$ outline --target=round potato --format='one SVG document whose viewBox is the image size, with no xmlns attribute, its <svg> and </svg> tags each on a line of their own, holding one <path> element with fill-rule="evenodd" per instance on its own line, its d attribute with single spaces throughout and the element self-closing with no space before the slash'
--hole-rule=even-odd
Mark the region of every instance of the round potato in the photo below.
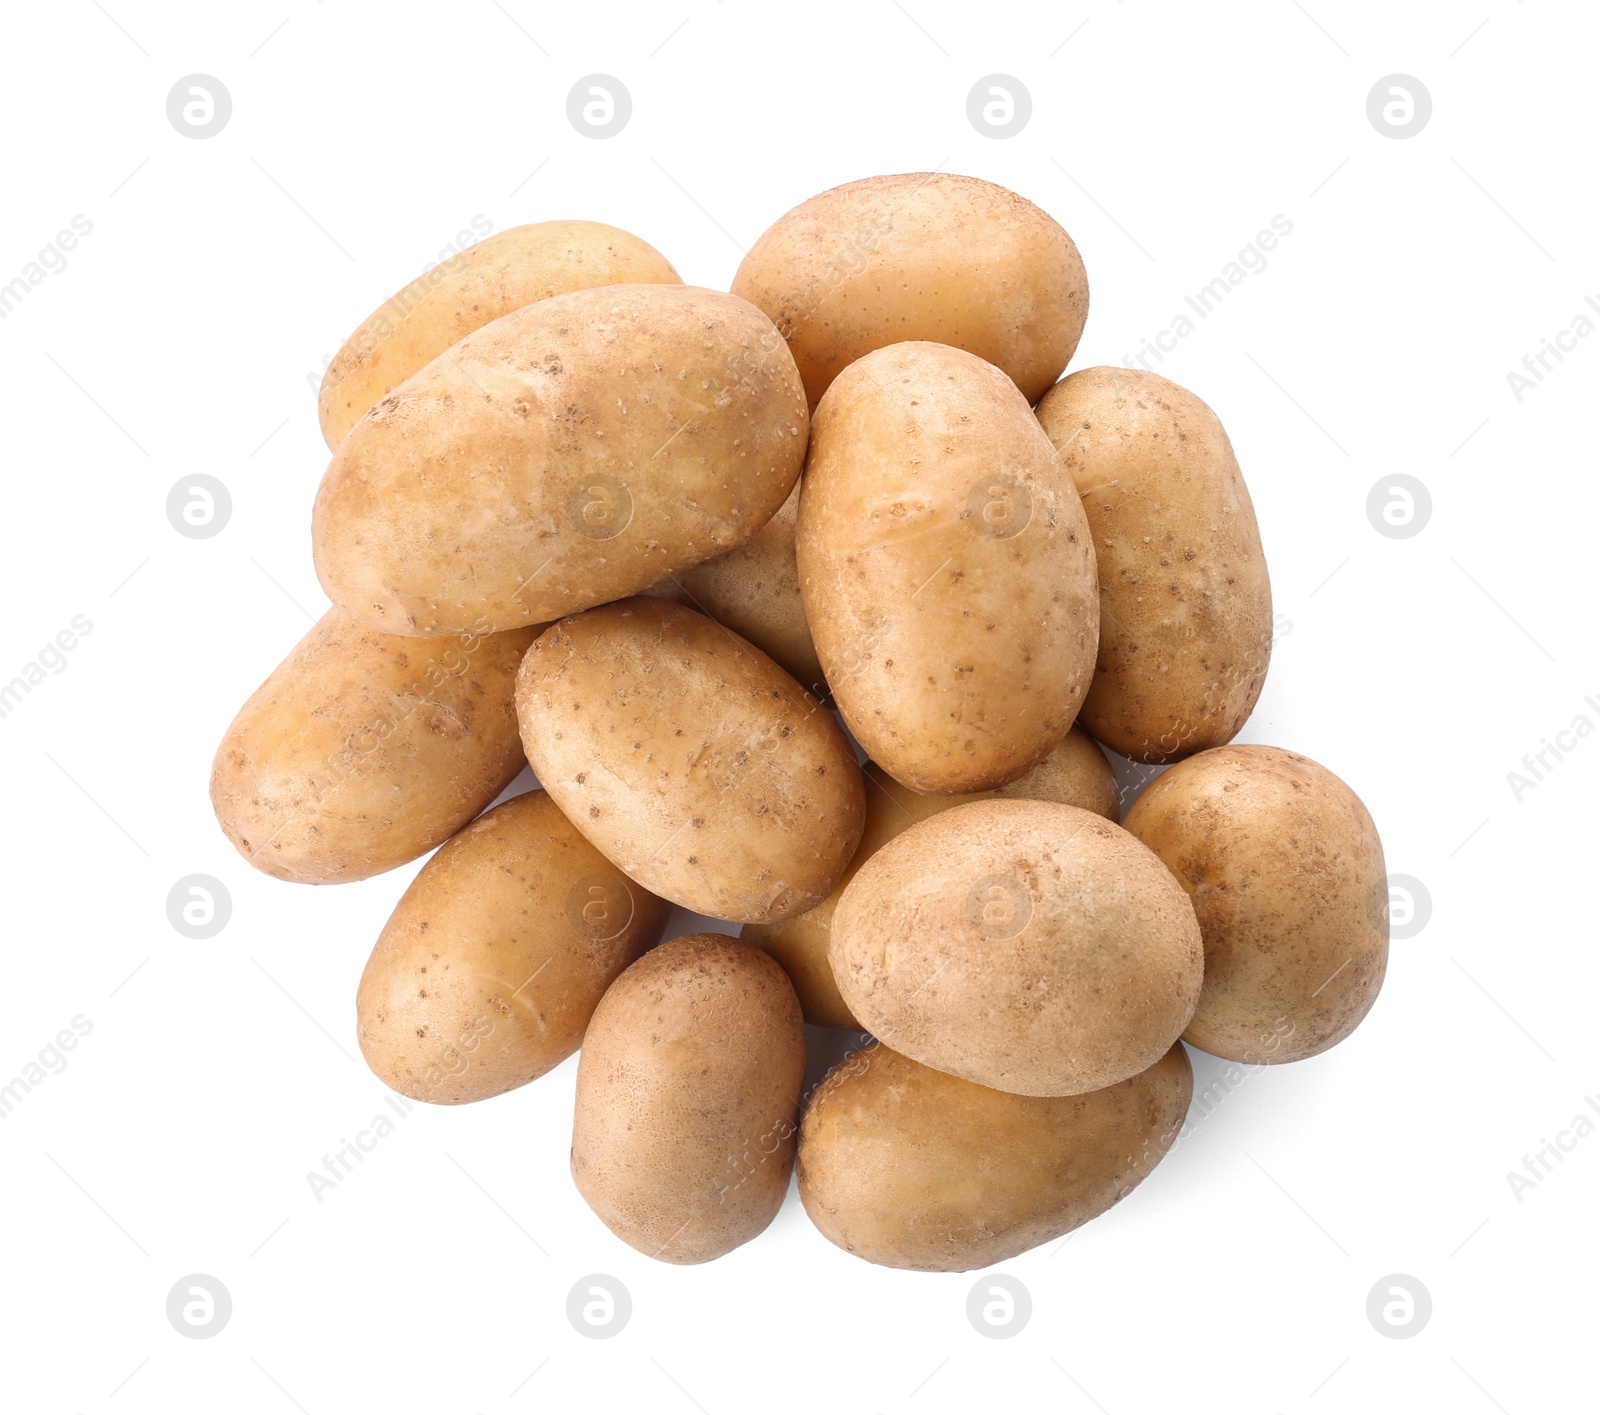
<svg viewBox="0 0 1600 1415">
<path fill-rule="evenodd" d="M 447 1104 L 478 1101 L 520 1087 L 544 1074 L 577 1050 L 592 1013 L 612 981 L 660 937 L 669 906 L 620 874 L 576 831 L 542 790 L 507 801 L 469 824 L 423 866 L 393 911 L 363 972 L 357 995 L 358 1040 L 370 1068 L 387 1086 L 412 1099 Z"/>
<path fill-rule="evenodd" d="M 851 858 L 863 829 L 864 785 L 851 747 L 832 716 L 767 656 L 713 620 L 668 600 L 638 596 L 566 619 L 547 630 L 530 648 L 519 674 L 515 697 L 526 751 L 540 782 L 575 825 L 623 872 L 660 896 L 711 917 L 751 923 L 784 918 L 811 908 L 829 894 Z"/>
<path fill-rule="evenodd" d="M 1170 762 L 1234 738 L 1256 705 L 1268 670 L 1273 634 L 1271 589 L 1255 513 L 1228 437 L 1214 412 L 1194 394 L 1153 373 L 1101 367 L 1073 373 L 1048 392 L 1037 408 L 1040 421 L 1080 491 L 1098 560 L 1101 615 L 1097 664 L 1080 721 L 1101 743 L 1139 762 Z"/>
<path fill-rule="evenodd" d="M 833 382 L 815 417 L 799 512 L 796 549 L 805 609 L 833 700 L 868 755 L 905 786 L 926 793 L 962 793 L 998 787 L 1023 775 L 1062 741 L 1073 722 L 1093 674 L 1098 619 L 1094 551 L 1077 492 L 1021 394 L 1000 371 L 970 353 L 930 343 L 900 343 L 864 356 Z"/>
<path fill-rule="evenodd" d="M 585 1036 L 578 1069 L 571 1163 L 573 1177 L 586 1202 L 613 1233 L 639 1251 L 664 1261 L 691 1265 L 721 1256 L 753 1238 L 769 1225 L 784 1200 L 793 1163 L 797 1115 L 805 1065 L 804 1031 L 798 1001 L 782 971 L 765 953 L 720 934 L 694 934 L 660 945 L 628 968 L 603 997 Z"/>
<path fill-rule="evenodd" d="M 1088 314 L 1089 290 L 1082 259 L 1068 233 L 1043 210 L 1003 187 L 969 177 L 933 172 L 867 178 L 824 192 L 790 211 L 759 238 L 740 265 L 731 288 L 766 312 L 789 342 L 814 409 L 831 382 L 847 365 L 876 349 L 908 340 L 934 342 L 964 349 L 1004 370 L 1032 405 L 1059 376 L 1076 348 Z"/>
<path fill-rule="evenodd" d="M 1315 1056 L 1347 1037 L 1369 1012 L 1383 983 L 1388 955 L 1388 888 L 1383 850 L 1374 822 L 1356 794 L 1332 772 L 1304 756 L 1267 746 L 1231 745 L 1200 753 L 1159 776 L 1128 813 L 1126 827 L 1162 859 L 1190 895 L 1205 944 L 1205 984 L 1183 1038 L 1204 1051 L 1242 1063 L 1284 1062 Z"/>
</svg>

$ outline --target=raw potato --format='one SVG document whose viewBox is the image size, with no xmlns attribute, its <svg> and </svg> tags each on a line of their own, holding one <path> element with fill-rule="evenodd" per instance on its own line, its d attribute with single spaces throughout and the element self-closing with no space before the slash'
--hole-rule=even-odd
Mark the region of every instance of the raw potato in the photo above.
<svg viewBox="0 0 1600 1415">
<path fill-rule="evenodd" d="M 813 408 L 842 369 L 871 351 L 902 341 L 928 341 L 962 348 L 1003 369 L 1032 405 L 1060 375 L 1077 346 L 1088 313 L 1089 293 L 1084 265 L 1070 236 L 1045 212 L 1003 186 L 952 174 L 915 173 L 865 179 L 823 192 L 790 211 L 761 236 L 740 265 L 731 289 L 767 312 L 791 346 Z"/>
<path fill-rule="evenodd" d="M 816 1226 L 834 1244 L 875 1264 L 925 1271 L 956 1272 L 989 1266 L 1059 1237 L 1108 1210 L 1142 1181 L 1169 1150 L 1182 1126 L 1192 1093 L 1192 1070 L 1183 1046 L 1175 1045 L 1149 1068 L 1112 1086 L 1071 1097 L 1032 1097 L 999 1092 L 934 1070 L 878 1044 L 847 1059 L 830 1073 L 807 1105 L 799 1140 L 798 1169 L 801 1200 Z"/>
<path fill-rule="evenodd" d="M 635 597 L 567 619 L 548 629 L 529 650 L 519 674 L 515 696 L 525 749 L 539 781 L 575 825 L 623 872 L 660 896 L 715 918 L 746 922 L 778 920 L 811 908 L 830 893 L 856 848 L 863 827 L 864 787 L 853 751 L 831 714 L 759 650 L 703 615 L 661 598 Z"/>
<path fill-rule="evenodd" d="M 590 1023 L 579 1061 L 571 1165 L 574 1179 L 586 1202 L 616 1236 L 651 1257 L 684 1265 L 722 1256 L 761 1233 L 774 1218 L 785 1197 L 794 1157 L 796 1122 L 805 1064 L 804 1026 L 794 991 L 778 966 L 756 948 L 719 934 L 695 934 L 660 945 L 626 970 L 604 996 Z"/>
<path fill-rule="evenodd" d="M 1375 826 L 1362 802 L 1341 779 L 1309 758 L 1273 747 L 1237 744 L 1207 751 L 1175 766 L 1154 781 L 1130 810 L 1125 827 L 1159 855 L 1190 894 L 1205 943 L 1205 978 L 1200 1000 L 1183 1038 L 1198 1048 L 1233 1061 L 1256 1063 L 1300 1060 L 1323 1052 L 1348 1036 L 1370 1010 L 1382 985 L 1388 957 L 1388 887 L 1383 849 Z"/>
<path fill-rule="evenodd" d="M 803 390 L 786 347 L 762 312 L 729 294 L 659 283 L 584 290 L 528 305 L 470 334 L 394 390 L 340 443 L 319 489 L 312 522 L 318 576 L 333 602 L 370 627 L 417 635 L 453 632 L 485 620 L 500 629 L 556 618 L 635 593 L 664 577 L 746 542 L 782 506 L 801 470 L 808 426 Z"/>
<path fill-rule="evenodd" d="M 370 1068 L 390 1088 L 416 1100 L 452 1104 L 481 1100 L 520 1087 L 544 1074 L 577 1050 L 593 1011 L 613 980 L 660 937 L 669 906 L 620 874 L 567 821 L 545 792 L 536 790 L 507 801 L 469 824 L 425 864 L 398 903 L 367 962 L 357 993 L 358 1039 Z"/>
<path fill-rule="evenodd" d="M 870 858 L 847 887 L 835 910 L 828 957 L 842 997 L 864 1029 L 906 1056 L 981 1085 L 1032 1096 L 1073 1095 L 1111 1085 L 1153 1065 L 1183 1033 L 1201 991 L 1203 956 L 1200 930 L 1186 894 L 1156 856 L 1126 831 L 1089 811 L 1044 801 L 990 800 L 952 807 L 908 829 Z"/>
<path fill-rule="evenodd" d="M 1038 417 L 1082 495 L 1098 561 L 1101 609 L 1098 658 L 1092 685 L 1080 715 L 1084 726 L 1103 744 L 1142 763 L 1170 762 L 1233 739 L 1253 710 L 1268 670 L 1274 629 L 1270 582 L 1253 506 L 1227 435 L 1213 411 L 1195 395 L 1156 374 L 1100 366 L 1074 373 L 1053 388 L 1038 405 Z"/>
<path fill-rule="evenodd" d="M 801 915 L 773 924 L 747 924 L 740 937 L 768 951 L 782 965 L 795 987 L 808 1023 L 860 1030 L 860 1025 L 842 999 L 827 958 L 833 916 L 840 896 L 864 863 L 890 840 L 917 822 L 957 805 L 996 797 L 1043 800 L 1078 806 L 1115 821 L 1118 816 L 1118 798 L 1112 769 L 1098 745 L 1076 726 L 1053 752 L 1023 777 L 997 791 L 956 795 L 927 795 L 909 791 L 871 762 L 863 769 L 867 784 L 865 827 L 861 841 L 843 877 L 823 902 Z"/>
<path fill-rule="evenodd" d="M 440 845 L 493 801 L 524 765 L 513 704 L 514 679 L 521 657 L 541 627 L 424 639 L 373 632 L 330 609 L 247 701 L 228 729 L 214 760 L 209 790 L 217 819 L 234 847 L 256 868 L 281 879 L 318 885 L 358 880 L 397 867 Z"/>
<path fill-rule="evenodd" d="M 903 784 L 923 793 L 963 793 L 1000 786 L 1026 773 L 1066 735 L 1088 690 L 1094 667 L 1098 614 L 1094 551 L 1077 491 L 1021 394 L 999 370 L 967 352 L 930 343 L 901 343 L 863 357 L 834 381 L 815 416 L 799 512 L 797 557 L 806 614 L 834 701 L 868 756 Z"/>
<path fill-rule="evenodd" d="M 589 221 L 548 221 L 493 234 L 435 266 L 392 296 L 357 328 L 329 364 L 319 393 L 319 419 L 327 447 L 334 450 L 358 420 L 388 393 L 476 328 L 528 304 L 575 290 L 626 283 L 683 283 L 669 262 L 649 244 L 621 229 Z"/>
</svg>

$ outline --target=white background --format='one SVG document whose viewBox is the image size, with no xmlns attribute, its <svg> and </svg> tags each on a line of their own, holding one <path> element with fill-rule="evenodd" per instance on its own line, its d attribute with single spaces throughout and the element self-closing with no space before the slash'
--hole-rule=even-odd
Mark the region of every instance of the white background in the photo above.
<svg viewBox="0 0 1600 1415">
<path fill-rule="evenodd" d="M 1505 1177 L 1599 1095 L 1593 795 L 1600 741 L 1590 736 L 1518 801 L 1506 774 L 1600 697 L 1594 618 L 1596 337 L 1518 401 L 1505 375 L 1599 294 L 1593 7 L 1547 3 L 953 3 L 533 5 L 70 1 L 5 9 L 3 284 L 81 212 L 94 231 L 0 323 L 6 525 L 0 681 L 83 613 L 94 629 L 0 726 L 6 878 L 0 1081 L 82 1013 L 93 1032 L 0 1123 L 4 1232 L 0 1403 L 19 1412 L 732 1410 L 969 1411 L 1530 1411 L 1591 1405 L 1600 1135 L 1585 1139 L 1519 1201 Z M 476 1107 L 419 1108 L 320 1204 L 304 1177 L 385 1103 L 354 1045 L 353 991 L 369 947 L 415 867 L 334 890 L 288 886 L 252 872 L 219 834 L 205 796 L 211 754 L 233 712 L 324 607 L 309 558 L 309 503 L 325 462 L 311 382 L 354 325 L 483 214 L 497 229 L 557 216 L 603 219 L 647 237 L 693 282 L 726 289 L 744 247 L 795 202 L 843 180 L 936 166 L 1008 184 L 1052 212 L 1081 246 L 1094 294 L 1077 366 L 1122 362 L 1281 212 L 1294 232 L 1160 367 L 1220 412 L 1251 484 L 1286 632 L 1247 739 L 1300 749 L 1344 776 L 1378 819 L 1392 871 L 1421 879 L 1433 899 L 1428 926 L 1394 945 L 1385 992 L 1355 1037 L 1319 1059 L 1250 1076 L 1119 1209 L 1003 1267 L 1032 1292 L 1032 1322 L 1009 1341 L 981 1337 L 965 1316 L 972 1276 L 885 1271 L 831 1247 L 792 1198 L 760 1240 L 698 1269 L 656 1265 L 615 1240 L 586 1209 L 566 1173 L 575 1059 L 531 1087 Z M 214 540 L 183 539 L 165 519 L 167 489 L 201 471 L 229 486 L 233 519 Z M 226 882 L 234 915 L 219 937 L 195 943 L 167 923 L 168 888 L 197 871 Z M 633 1320 L 609 1342 L 579 1336 L 564 1313 L 572 1283 L 598 1271 L 628 1285 Z M 620 136 L 587 140 L 565 118 L 568 88 L 594 71 L 620 77 L 635 107 Z M 172 1283 L 199 1271 L 227 1285 L 234 1315 L 217 1337 L 187 1340 L 164 1315 Z M 234 115 L 213 139 L 181 137 L 164 111 L 174 81 L 200 71 L 228 86 Z M 1398 142 L 1368 123 L 1367 91 L 1396 71 L 1422 79 L 1435 107 L 1423 133 Z M 1409 540 L 1380 536 L 1364 510 L 1374 482 L 1404 471 L 1430 488 L 1432 521 Z M 1366 1294 L 1387 1273 L 1411 1274 L 1433 1295 L 1428 1328 L 1392 1341 L 1368 1324 Z M 997 71 L 1032 91 L 1030 125 L 1000 142 L 968 123 L 967 90 Z"/>
</svg>

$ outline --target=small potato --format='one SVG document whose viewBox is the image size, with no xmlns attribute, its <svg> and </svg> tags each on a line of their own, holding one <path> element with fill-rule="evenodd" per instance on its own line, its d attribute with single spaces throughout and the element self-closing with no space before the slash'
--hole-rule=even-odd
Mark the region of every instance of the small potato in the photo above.
<svg viewBox="0 0 1600 1415">
<path fill-rule="evenodd" d="M 640 1252 L 667 1262 L 693 1264 L 719 1257 L 755 1237 L 772 1222 L 785 1196 L 793 1163 L 797 1115 L 805 1065 L 804 1031 L 798 1002 L 782 970 L 760 950 L 720 934 L 694 934 L 660 945 L 627 969 L 602 998 L 585 1036 L 578 1069 L 571 1169 L 580 1194 L 611 1231 Z"/>
<path fill-rule="evenodd" d="M 542 626 L 425 639 L 374 632 L 330 609 L 247 701 L 228 729 L 214 760 L 210 786 L 213 808 L 225 834 L 247 861 L 267 874 L 297 883 L 328 884 L 362 879 L 412 861 L 445 841 L 493 801 L 524 765 L 513 704 L 514 679 L 521 657 Z"/>
<path fill-rule="evenodd" d="M 549 1071 L 577 1049 L 594 1009 L 613 980 L 660 937 L 669 906 L 620 874 L 576 831 L 542 790 L 507 801 L 469 824 L 426 863 L 401 898 L 367 962 L 357 993 L 358 1039 L 373 1073 L 392 1089 L 415 1100 L 453 1104 L 482 1100 L 524 1085 Z"/>
<path fill-rule="evenodd" d="M 1234 744 L 1195 755 L 1156 778 L 1130 810 L 1125 827 L 1159 855 L 1190 895 L 1205 944 L 1205 984 L 1183 1038 L 1202 1050 L 1233 1061 L 1256 1063 L 1295 1061 L 1319 1054 L 1347 1037 L 1369 1012 L 1383 983 L 1388 955 L 1388 887 L 1383 850 L 1375 825 L 1359 797 L 1336 775 L 1304 756 L 1272 747 Z"/>
<path fill-rule="evenodd" d="M 1040 208 L 1002 187 L 974 178 L 949 174 L 917 173 L 865 179 L 826 191 L 791 210 L 758 239 L 739 267 L 732 289 L 767 313 L 790 343 L 812 408 L 844 367 L 874 350 L 906 340 L 935 342 L 964 349 L 1004 370 L 1032 405 L 1059 376 L 1076 348 L 1088 314 L 1089 290 L 1082 260 L 1068 233 Z"/>
<path fill-rule="evenodd" d="M 958 1272 L 992 1265 L 1059 1237 L 1105 1212 L 1132 1191 L 1167 1153 L 1181 1129 L 1194 1085 L 1185 1048 L 1175 1045 L 1146 1070 L 1103 1089 L 1066 1097 L 1033 1097 L 1000 1092 L 940 1072 L 876 1044 L 836 1066 L 811 1098 L 802 1122 L 797 1165 L 802 1203 L 825 1238 L 872 1263 L 921 1271 Z"/>
<path fill-rule="evenodd" d="M 1156 374 L 1100 366 L 1072 374 L 1046 393 L 1036 413 L 1082 496 L 1097 557 L 1101 608 L 1098 659 L 1080 721 L 1100 742 L 1145 764 L 1170 762 L 1231 740 L 1240 730 L 1260 697 L 1274 637 L 1270 582 L 1254 510 L 1227 434 L 1213 411 L 1195 395 Z"/>
<path fill-rule="evenodd" d="M 475 329 L 525 305 L 563 293 L 598 286 L 639 283 L 682 284 L 677 272 L 652 246 L 625 231 L 601 223 L 563 220 L 521 226 L 491 235 L 433 267 L 392 296 L 355 330 L 327 367 L 319 395 L 319 419 L 329 450 L 336 448 L 356 422 L 393 389 Z"/>
<path fill-rule="evenodd" d="M 981 1085 L 1035 1097 L 1073 1095 L 1111 1085 L 1153 1065 L 1184 1031 L 1200 994 L 1203 959 L 1200 931 L 1188 898 L 1159 859 L 1126 831 L 1089 811 L 1045 801 L 989 800 L 952 807 L 910 828 L 869 858 L 845 890 L 835 909 L 828 958 L 842 998 L 864 1029 L 906 1056 Z"/>
<path fill-rule="evenodd" d="M 863 828 L 864 788 L 853 751 L 831 714 L 762 652 L 703 615 L 663 599 L 637 596 L 561 621 L 534 642 L 519 672 L 515 699 L 525 748 L 540 782 L 575 825 L 623 872 L 660 896 L 714 918 L 745 922 L 778 920 L 813 907 L 829 894 L 852 856 Z"/>
</svg>

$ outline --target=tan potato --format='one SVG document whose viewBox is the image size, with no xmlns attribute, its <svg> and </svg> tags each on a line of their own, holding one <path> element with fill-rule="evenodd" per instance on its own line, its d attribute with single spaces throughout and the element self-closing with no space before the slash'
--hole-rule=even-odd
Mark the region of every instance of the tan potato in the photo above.
<svg viewBox="0 0 1600 1415">
<path fill-rule="evenodd" d="M 621 229 L 594 222 L 560 220 L 521 226 L 493 234 L 431 268 L 388 299 L 354 331 L 327 367 L 319 395 L 319 419 L 327 447 L 334 450 L 357 421 L 396 387 L 470 333 L 489 322 L 535 301 L 580 289 L 629 283 L 683 283 L 669 262 L 649 244 Z"/>
<path fill-rule="evenodd" d="M 753 922 L 783 918 L 815 906 L 832 890 L 860 840 L 865 792 L 853 751 L 832 716 L 767 656 L 709 618 L 666 600 L 638 596 L 563 620 L 534 642 L 519 673 L 516 700 L 525 748 L 540 782 L 575 825 L 623 872 L 660 896 L 717 919 Z"/>
<path fill-rule="evenodd" d="M 309 884 L 347 883 L 395 868 L 440 845 L 492 802 L 524 766 L 513 703 L 514 679 L 522 655 L 541 627 L 424 639 L 373 632 L 330 609 L 247 701 L 228 729 L 214 760 L 210 786 L 213 808 L 225 834 L 248 863 L 277 878 Z"/>
<path fill-rule="evenodd" d="M 1159 855 L 1191 897 L 1205 944 L 1205 979 L 1197 1007 L 1183 1035 L 1192 1045 L 1230 1060 L 1255 1063 L 1293 1061 L 1320 1054 L 1348 1036 L 1372 1008 L 1384 979 L 1388 953 L 1388 887 L 1382 844 L 1370 815 L 1356 794 L 1334 774 L 1305 756 L 1266 746 L 1232 745 L 1200 753 L 1157 777 L 1130 810 L 1125 827 Z"/>
<path fill-rule="evenodd" d="M 739 267 L 731 289 L 767 312 L 791 346 L 813 408 L 842 369 L 873 350 L 906 340 L 935 342 L 964 349 L 1004 370 L 1032 405 L 1059 376 L 1077 346 L 1088 313 L 1089 291 L 1082 260 L 1068 233 L 1044 211 L 1002 186 L 954 174 L 915 173 L 865 179 L 826 191 L 791 210 L 758 239 Z"/>
<path fill-rule="evenodd" d="M 912 1059 L 989 1087 L 1034 1096 L 1073 1095 L 1111 1085 L 1153 1065 L 1184 1031 L 1200 994 L 1203 956 L 1200 931 L 1186 894 L 1154 854 L 1124 830 L 1092 812 L 1052 802 L 989 800 L 952 807 L 906 830 L 867 861 L 841 896 L 834 915 L 828 958 L 841 995 L 864 1029 Z"/>
<path fill-rule="evenodd" d="M 1271 588 L 1253 506 L 1226 433 L 1213 411 L 1194 394 L 1155 374 L 1101 366 L 1074 373 L 1055 386 L 1038 405 L 1038 417 L 1081 493 L 1098 560 L 1101 614 L 1097 665 L 1080 721 L 1101 743 L 1142 763 L 1169 762 L 1228 741 L 1240 731 L 1260 695 L 1270 659 L 1273 631 Z"/>
<path fill-rule="evenodd" d="M 876 1044 L 840 1063 L 824 1081 L 805 1108 L 797 1164 L 801 1200 L 817 1228 L 834 1244 L 875 1264 L 923 1271 L 956 1272 L 989 1266 L 1061 1236 L 1110 1209 L 1144 1179 L 1172 1146 L 1182 1126 L 1194 1083 L 1184 1047 L 1175 1045 L 1146 1070 L 1105 1088 L 1063 1098 L 1007 1094 L 947 1075 Z"/>
<path fill-rule="evenodd" d="M 508 800 L 463 828 L 423 866 L 391 914 L 366 965 L 357 993 L 358 1042 L 370 1068 L 390 1088 L 413 1099 L 450 1105 L 482 1100 L 528 1084 L 577 1050 L 592 1013 L 613 980 L 659 938 L 669 906 L 620 874 L 576 831 L 542 790 Z"/>
<path fill-rule="evenodd" d="M 396 388 L 338 446 L 317 495 L 312 522 L 318 576 L 334 604 L 375 629 L 418 635 L 454 632 L 485 619 L 501 628 L 548 620 L 635 593 L 662 578 L 746 542 L 783 505 L 801 469 L 808 432 L 803 390 L 786 348 L 764 314 L 732 295 L 659 283 L 584 290 L 528 305 L 477 330 Z"/>
<path fill-rule="evenodd" d="M 573 1177 L 586 1202 L 613 1233 L 639 1251 L 664 1261 L 691 1265 L 719 1257 L 755 1237 L 771 1223 L 785 1197 L 793 1162 L 798 1107 L 805 1066 L 804 1031 L 798 1001 L 780 968 L 756 948 L 719 934 L 695 934 L 665 942 L 628 968 L 605 994 L 589 1026 L 579 1061 L 571 1161 Z"/>
<path fill-rule="evenodd" d="M 1076 726 L 1054 751 L 1024 776 L 997 791 L 954 795 L 927 795 L 909 791 L 871 762 L 863 769 L 867 785 L 865 825 L 859 847 L 839 882 L 824 902 L 800 915 L 773 924 L 746 924 L 740 937 L 768 951 L 787 972 L 800 999 L 807 1023 L 860 1030 L 860 1025 L 842 999 L 827 958 L 833 915 L 842 894 L 862 865 L 887 842 L 921 820 L 957 805 L 993 798 L 1036 799 L 1078 806 L 1115 821 L 1119 813 L 1114 773 L 1099 746 Z"/>
</svg>

